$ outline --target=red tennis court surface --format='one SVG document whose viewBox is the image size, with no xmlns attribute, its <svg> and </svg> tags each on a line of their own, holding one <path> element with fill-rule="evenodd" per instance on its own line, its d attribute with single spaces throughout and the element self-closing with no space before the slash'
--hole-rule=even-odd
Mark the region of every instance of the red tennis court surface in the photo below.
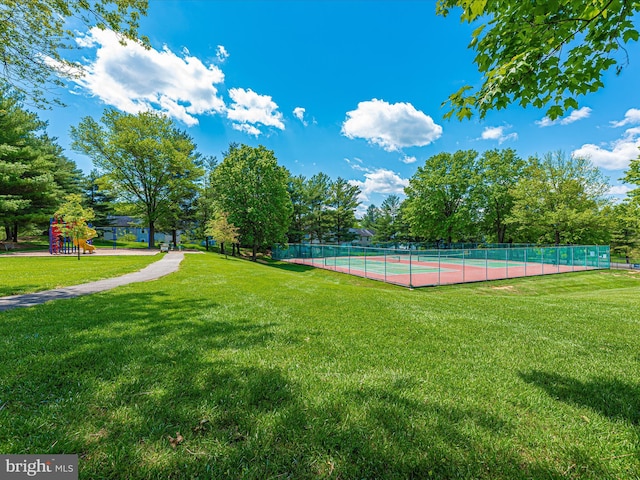
<svg viewBox="0 0 640 480">
<path fill-rule="evenodd" d="M 495 260 L 459 259 L 452 260 L 442 259 L 438 261 L 397 260 L 392 262 L 382 257 L 369 257 L 365 259 L 334 257 L 326 258 L 287 258 L 282 261 L 316 267 L 409 287 L 420 287 L 473 282 L 504 279 L 591 270 L 597 269 L 602 267 L 586 265 L 561 265 L 549 263 L 520 262 Z"/>
</svg>

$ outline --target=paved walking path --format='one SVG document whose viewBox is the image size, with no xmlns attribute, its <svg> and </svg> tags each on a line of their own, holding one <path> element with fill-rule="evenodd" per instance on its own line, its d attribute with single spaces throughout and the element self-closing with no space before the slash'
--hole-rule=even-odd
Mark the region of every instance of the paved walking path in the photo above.
<svg viewBox="0 0 640 480">
<path fill-rule="evenodd" d="M 84 284 L 45 291 L 34 293 L 4 297 L 0 297 L 0 312 L 14 308 L 35 306 L 53 300 L 66 299 L 101 292 L 132 283 L 148 281 L 156 279 L 177 271 L 184 256 L 184 252 L 172 252 L 167 254 L 160 260 L 149 265 L 140 271 L 116 277 Z"/>
</svg>

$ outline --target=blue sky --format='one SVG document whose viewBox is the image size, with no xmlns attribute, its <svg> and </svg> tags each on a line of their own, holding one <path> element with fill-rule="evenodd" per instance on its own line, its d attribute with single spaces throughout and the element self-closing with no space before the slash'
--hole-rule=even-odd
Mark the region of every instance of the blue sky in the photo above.
<svg viewBox="0 0 640 480">
<path fill-rule="evenodd" d="M 522 157 L 559 150 L 589 156 L 613 185 L 612 195 L 622 196 L 628 188 L 619 181 L 630 160 L 638 156 L 640 143 L 640 50 L 637 43 L 627 46 L 630 62 L 621 75 L 607 74 L 603 90 L 580 99 L 580 107 L 556 123 L 547 121 L 542 110 L 515 106 L 467 121 L 445 120 L 442 102 L 464 84 L 479 85 L 480 77 L 473 61 L 473 52 L 467 48 L 474 27 L 460 23 L 458 16 L 437 17 L 433 1 L 240 1 L 150 0 L 148 16 L 142 19 L 140 33 L 149 37 L 152 47 L 149 51 L 134 45 L 121 46 L 111 32 L 78 31 L 77 42 L 81 48 L 72 57 L 86 66 L 87 76 L 56 92 L 67 105 L 38 113 L 49 122 L 49 131 L 85 173 L 92 169 L 91 160 L 70 150 L 69 129 L 87 115 L 98 119 L 109 105 L 131 113 L 150 108 L 166 112 L 193 137 L 201 153 L 221 157 L 230 142 L 267 146 L 292 174 L 310 176 L 319 172 L 353 181 L 361 187 L 363 206 L 380 203 L 387 194 L 400 193 L 416 170 L 432 155 L 464 149 L 514 148 Z"/>
</svg>

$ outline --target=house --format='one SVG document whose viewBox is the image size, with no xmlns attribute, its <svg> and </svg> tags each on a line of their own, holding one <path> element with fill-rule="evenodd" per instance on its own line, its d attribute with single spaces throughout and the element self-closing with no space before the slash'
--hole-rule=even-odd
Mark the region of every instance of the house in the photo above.
<svg viewBox="0 0 640 480">
<path fill-rule="evenodd" d="M 121 240 L 126 236 L 128 240 L 147 243 L 149 234 L 148 227 L 143 226 L 141 220 L 128 216 L 109 216 L 107 219 L 109 225 L 94 227 L 106 241 Z M 172 233 L 167 233 L 156 231 L 154 237 L 155 243 L 172 243 Z M 182 231 L 177 231 L 177 243 L 181 243 L 181 235 Z"/>
<path fill-rule="evenodd" d="M 354 228 L 350 228 L 349 232 L 355 235 L 355 239 L 351 243 L 352 245 L 363 246 L 371 246 L 373 237 L 375 233 L 374 231 L 368 229 Z"/>
</svg>

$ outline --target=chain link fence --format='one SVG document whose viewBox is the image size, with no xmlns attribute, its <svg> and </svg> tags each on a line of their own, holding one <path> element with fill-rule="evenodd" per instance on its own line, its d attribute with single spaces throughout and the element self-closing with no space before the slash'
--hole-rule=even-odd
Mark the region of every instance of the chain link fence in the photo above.
<svg viewBox="0 0 640 480">
<path fill-rule="evenodd" d="M 272 257 L 277 260 L 331 270 L 409 287 L 419 287 L 492 280 L 610 268 L 610 246 L 559 246 L 500 248 L 467 248 L 433 249 L 385 248 L 307 244 L 290 244 L 284 247 L 273 247 Z"/>
</svg>

